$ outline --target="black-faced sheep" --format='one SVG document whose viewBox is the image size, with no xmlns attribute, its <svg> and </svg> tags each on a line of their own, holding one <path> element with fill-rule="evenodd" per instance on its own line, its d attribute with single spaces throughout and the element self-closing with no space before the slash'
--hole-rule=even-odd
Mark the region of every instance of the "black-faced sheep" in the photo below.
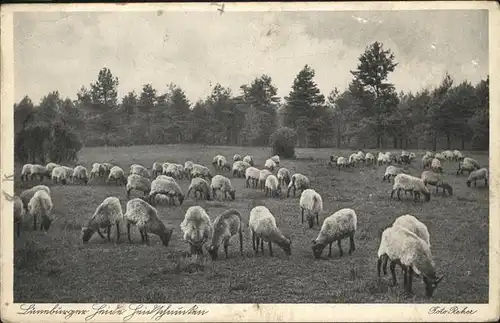
<svg viewBox="0 0 500 323">
<path fill-rule="evenodd" d="M 315 258 L 319 259 L 326 245 L 329 245 L 329 252 L 328 256 L 332 257 L 332 246 L 333 242 L 337 241 L 340 256 L 343 256 L 343 252 L 341 244 L 341 240 L 348 238 L 350 239 L 350 243 L 349 256 L 355 249 L 354 237 L 357 227 L 357 215 L 353 209 L 346 208 L 338 211 L 328 217 L 324 220 L 320 231 L 316 239 L 312 241 L 313 245 L 312 250 Z"/>
<path fill-rule="evenodd" d="M 232 200 L 235 200 L 235 190 L 231 182 L 227 177 L 221 175 L 217 175 L 212 178 L 211 184 L 212 194 L 214 198 L 215 199 L 217 195 L 218 194 L 216 194 L 218 190 L 223 194 L 226 199 L 228 198 L 227 196 L 228 192 Z"/>
<path fill-rule="evenodd" d="M 313 228 L 314 224 L 314 217 L 316 217 L 317 224 L 319 225 L 319 213 L 323 211 L 323 203 L 322 198 L 315 190 L 311 189 L 307 189 L 302 192 L 299 204 L 301 208 L 301 223 L 304 223 L 304 211 L 308 211 L 307 217 L 309 228 Z"/>
<path fill-rule="evenodd" d="M 209 240 L 212 236 L 213 232 L 213 227 L 209 216 L 205 210 L 200 206 L 192 206 L 186 210 L 184 219 L 180 225 L 181 230 L 183 234 L 183 240 L 190 244 L 190 250 L 191 254 L 203 254 L 203 246 L 205 242 Z"/>
<path fill-rule="evenodd" d="M 207 200 L 211 200 L 210 193 L 211 189 L 210 188 L 210 184 L 205 180 L 201 178 L 193 178 L 188 189 L 186 196 L 186 198 L 189 198 L 190 192 L 193 191 L 194 193 L 195 198 L 198 198 L 198 193 L 200 194 L 200 198 Z"/>
<path fill-rule="evenodd" d="M 211 256 L 212 260 L 217 260 L 218 256 L 218 250 L 221 243 L 224 247 L 224 251 L 227 260 L 228 257 L 228 248 L 231 237 L 235 236 L 237 233 L 239 237 L 240 252 L 243 257 L 243 224 L 241 215 L 238 211 L 231 209 L 226 211 L 221 214 L 214 220 L 213 225 L 213 231 L 212 240 L 210 246 L 208 247 L 208 251 Z"/>
<path fill-rule="evenodd" d="M 412 192 L 414 195 L 414 199 L 415 201 L 420 198 L 420 194 L 424 195 L 426 201 L 430 200 L 431 196 L 430 192 L 421 179 L 410 175 L 404 174 L 398 174 L 394 179 L 393 188 L 391 192 L 391 197 L 392 199 L 394 194 L 397 190 L 397 195 L 399 200 L 401 200 L 400 195 L 400 191 L 403 190 L 406 192 Z"/>
<path fill-rule="evenodd" d="M 479 180 L 484 180 L 485 184 L 485 186 L 488 186 L 488 169 L 486 168 L 481 168 L 481 169 L 473 171 L 470 173 L 468 178 L 466 182 L 467 186 L 470 187 L 472 182 L 474 182 L 474 186 L 476 186 L 476 182 Z"/>
<path fill-rule="evenodd" d="M 287 197 L 289 197 L 291 189 L 293 188 L 293 194 L 295 198 L 296 190 L 300 190 L 302 191 L 306 189 L 310 188 L 310 183 L 308 178 L 302 174 L 298 173 L 294 173 L 296 174 L 292 175 L 291 180 L 288 186 L 287 195 Z"/>
<path fill-rule="evenodd" d="M 436 173 L 432 171 L 425 171 L 421 173 L 421 178 L 425 185 L 427 186 L 427 184 L 431 185 L 436 187 L 436 193 L 438 193 L 438 189 L 442 187 L 444 194 L 446 190 L 450 195 L 453 195 L 453 189 L 449 183 L 442 179 L 441 175 Z"/>
<path fill-rule="evenodd" d="M 275 218 L 265 206 L 256 206 L 251 210 L 249 220 L 249 225 L 252 235 L 253 250 L 258 253 L 260 243 L 261 250 L 264 254 L 263 242 L 267 240 L 270 256 L 273 256 L 272 249 L 272 243 L 274 243 L 284 250 L 287 255 L 291 255 L 291 239 L 283 235 L 277 226 Z"/>
<path fill-rule="evenodd" d="M 110 234 L 112 225 L 116 225 L 116 241 L 118 242 L 120 238 L 120 225 L 123 220 L 123 213 L 119 198 L 114 197 L 107 197 L 96 209 L 94 213 L 87 223 L 82 229 L 82 237 L 83 243 L 87 243 L 96 231 L 102 239 L 105 239 L 104 235 L 100 232 L 100 229 L 107 229 L 107 238 L 110 242 L 111 240 Z"/>
<path fill-rule="evenodd" d="M 54 221 L 54 217 L 51 211 L 52 211 L 53 206 L 50 194 L 43 190 L 39 190 L 34 193 L 28 204 L 28 212 L 33 218 L 33 229 L 36 230 L 36 222 L 38 217 L 41 217 L 40 230 L 48 231 L 50 227 L 52 222 Z"/>
<path fill-rule="evenodd" d="M 265 195 L 267 196 L 279 198 L 280 197 L 281 189 L 280 184 L 277 178 L 273 175 L 270 175 L 266 178 L 265 183 Z"/>
</svg>

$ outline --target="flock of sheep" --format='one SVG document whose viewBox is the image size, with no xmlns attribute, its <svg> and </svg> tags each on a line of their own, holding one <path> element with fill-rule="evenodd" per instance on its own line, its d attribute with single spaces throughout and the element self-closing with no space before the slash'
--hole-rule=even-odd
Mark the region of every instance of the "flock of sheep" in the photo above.
<svg viewBox="0 0 500 323">
<path fill-rule="evenodd" d="M 215 200 L 219 191 L 222 198 L 236 200 L 236 192 L 229 178 L 219 174 L 214 176 L 208 167 L 187 160 L 184 165 L 166 162 L 160 163 L 155 162 L 150 170 L 141 165 L 131 164 L 128 177 L 121 167 L 107 163 L 94 163 L 89 174 L 86 168 L 80 165 L 73 168 L 50 163 L 46 166 L 27 164 L 22 168 L 21 181 L 49 178 L 55 183 L 81 182 L 87 185 L 91 179 L 100 180 L 125 186 L 128 200 L 124 214 L 118 197 L 107 197 L 97 208 L 82 230 L 82 243 L 87 243 L 96 231 L 101 238 L 111 240 L 112 227 L 116 227 L 115 238 L 119 241 L 121 228 L 126 225 L 129 242 L 131 225 L 137 226 L 143 242 L 149 244 L 148 234 L 158 235 L 164 246 L 168 246 L 174 229 L 169 228 L 161 221 L 155 206 L 163 202 L 171 206 L 178 201 L 180 206 L 192 193 L 194 199 Z M 459 151 L 438 153 L 426 152 L 422 159 L 423 172 L 420 177 L 410 176 L 404 165 L 412 163 L 416 158 L 415 154 L 404 151 L 399 156 L 391 153 L 379 153 L 377 160 L 372 153 L 359 152 L 346 157 L 330 156 L 329 166 L 341 168 L 370 164 L 387 165 L 383 180 L 394 178 L 391 199 L 396 191 L 399 199 L 401 190 L 412 195 L 416 201 L 422 194 L 428 202 L 431 194 L 426 185 L 436 186 L 436 193 L 440 187 L 452 194 L 452 188 L 443 176 L 442 162 L 449 161 L 458 162 L 457 174 L 468 171 L 467 185 L 482 179 L 488 184 L 488 170 L 481 167 L 476 160 L 462 155 Z M 403 269 L 405 289 L 411 293 L 412 275 L 422 276 L 426 289 L 426 294 L 429 298 L 442 278 L 436 275 L 435 265 L 430 249 L 430 240 L 427 226 L 410 214 L 400 217 L 390 226 L 383 231 L 378 252 L 378 276 L 382 265 L 384 274 L 389 260 L 393 283 L 396 283 L 395 266 L 399 265 Z M 252 156 L 242 157 L 236 153 L 231 166 L 223 155 L 213 157 L 212 167 L 217 172 L 232 171 L 233 179 L 244 178 L 246 188 L 260 188 L 268 197 L 281 197 L 282 187 L 287 187 L 285 196 L 295 195 L 296 190 L 302 191 L 300 196 L 301 220 L 303 224 L 305 212 L 309 228 L 313 228 L 315 220 L 319 226 L 319 213 L 323 211 L 323 201 L 321 195 L 311 188 L 310 181 L 305 175 L 298 173 L 292 174 L 283 166 L 273 173 L 280 165 L 280 156 L 273 156 L 265 161 L 264 169 L 255 168 Z M 227 259 L 230 238 L 239 235 L 240 254 L 243 254 L 243 233 L 245 226 L 240 213 L 231 208 L 212 220 L 203 207 L 196 205 L 188 208 L 181 224 L 182 240 L 189 244 L 191 254 L 202 254 L 204 245 L 212 259 L 217 260 L 219 248 L 222 244 Z M 340 256 L 343 255 L 341 240 L 350 239 L 349 255 L 355 250 L 354 236 L 357 228 L 357 215 L 353 209 L 347 208 L 337 211 L 324 219 L 317 237 L 312 244 L 314 257 L 319 258 L 327 245 L 332 256 L 332 243 L 337 242 Z M 14 214 L 17 237 L 20 233 L 20 226 L 26 213 L 33 216 L 33 229 L 37 228 L 37 217 L 41 220 L 40 229 L 48 231 L 53 220 L 51 192 L 46 185 L 36 185 L 15 197 Z M 268 243 L 269 254 L 273 255 L 272 244 L 279 246 L 287 255 L 291 255 L 291 238 L 283 234 L 277 226 L 275 217 L 264 205 L 252 207 L 247 225 L 252 235 L 252 245 L 255 252 L 264 251 L 264 241 Z M 185 197 L 177 181 L 186 178 L 191 182 Z M 141 197 L 130 199 L 132 191 L 143 192 Z"/>
</svg>

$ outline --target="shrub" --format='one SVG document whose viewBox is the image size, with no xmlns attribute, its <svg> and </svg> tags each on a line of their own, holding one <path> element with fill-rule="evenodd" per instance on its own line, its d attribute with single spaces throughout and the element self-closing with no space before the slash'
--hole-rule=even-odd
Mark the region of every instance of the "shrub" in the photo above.
<svg viewBox="0 0 500 323">
<path fill-rule="evenodd" d="M 291 158 L 295 157 L 295 148 L 297 137 L 297 133 L 294 129 L 286 127 L 281 127 L 274 132 L 270 137 L 270 143 L 272 150 L 272 155 L 277 155 L 283 158 Z"/>
</svg>

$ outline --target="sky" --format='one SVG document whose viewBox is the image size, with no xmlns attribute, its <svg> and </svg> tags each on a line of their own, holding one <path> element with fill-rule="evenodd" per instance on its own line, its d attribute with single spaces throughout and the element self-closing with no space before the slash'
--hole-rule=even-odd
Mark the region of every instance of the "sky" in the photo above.
<svg viewBox="0 0 500 323">
<path fill-rule="evenodd" d="M 164 93 L 171 82 L 181 87 L 192 104 L 208 95 L 217 82 L 230 88 L 234 94 L 240 93 L 240 87 L 265 73 L 271 77 L 280 97 L 288 96 L 295 77 L 306 63 L 316 71 L 315 81 L 325 97 L 336 87 L 342 92 L 353 78 L 349 71 L 356 69 L 359 57 L 368 45 L 378 41 L 393 52 L 398 66 L 388 79 L 395 84 L 397 91 L 416 91 L 439 84 L 447 71 L 457 83 L 467 80 L 474 84 L 485 78 L 488 72 L 488 12 L 484 10 L 369 11 L 247 12 L 214 12 L 18 12 L 14 14 L 14 52 L 15 102 L 19 101 L 27 94 L 36 104 L 49 92 L 58 90 L 61 96 L 75 99 L 78 90 L 96 80 L 99 70 L 106 66 L 119 79 L 118 94 L 120 99 L 130 91 L 140 93 L 143 85 L 149 83 L 160 93 Z"/>
</svg>

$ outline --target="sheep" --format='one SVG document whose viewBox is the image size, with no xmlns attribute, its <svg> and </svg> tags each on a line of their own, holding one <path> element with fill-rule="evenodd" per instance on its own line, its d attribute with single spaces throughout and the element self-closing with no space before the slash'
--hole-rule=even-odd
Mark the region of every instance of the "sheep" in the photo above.
<svg viewBox="0 0 500 323">
<path fill-rule="evenodd" d="M 270 175 L 266 178 L 265 183 L 265 192 L 266 196 L 274 197 L 278 198 L 280 197 L 281 187 L 279 182 L 275 175 Z"/>
<path fill-rule="evenodd" d="M 391 192 L 391 198 L 393 198 L 394 192 L 398 191 L 397 192 L 398 199 L 401 200 L 400 195 L 400 191 L 403 190 L 406 192 L 411 191 L 414 195 L 414 199 L 415 201 L 420 198 L 420 194 L 423 194 L 425 197 L 425 201 L 429 201 L 431 196 L 430 192 L 424 183 L 422 179 L 410 175 L 404 174 L 398 174 L 394 179 L 393 188 Z"/>
<path fill-rule="evenodd" d="M 467 186 L 470 187 L 472 182 L 474 182 L 474 186 L 476 186 L 477 179 L 478 180 L 484 180 L 485 184 L 485 186 L 488 186 L 488 169 L 486 168 L 481 168 L 481 169 L 473 171 L 470 173 L 466 182 Z"/>
<path fill-rule="evenodd" d="M 48 231 L 54 219 L 53 215 L 51 211 L 53 207 L 51 197 L 49 193 L 42 189 L 35 192 L 33 196 L 30 200 L 28 204 L 28 212 L 33 218 L 33 229 L 36 230 L 36 225 L 37 217 L 39 216 L 41 217 L 40 230 Z"/>
<path fill-rule="evenodd" d="M 217 162 L 217 169 L 220 171 L 229 171 L 231 170 L 231 166 L 228 163 L 225 157 L 221 155 Z"/>
<path fill-rule="evenodd" d="M 31 177 L 32 169 L 33 165 L 31 164 L 24 164 L 21 173 L 21 181 L 28 181 Z"/>
<path fill-rule="evenodd" d="M 162 178 L 158 178 L 153 180 L 148 198 L 149 203 L 153 205 L 155 203 L 155 199 L 156 195 L 160 194 L 164 195 L 169 196 L 173 205 L 175 205 L 175 198 L 177 198 L 179 202 L 179 205 L 182 205 L 184 200 L 184 195 L 182 190 L 176 181 L 168 179 Z"/>
<path fill-rule="evenodd" d="M 323 203 L 321 195 L 316 192 L 315 190 L 311 189 L 307 189 L 302 192 L 299 204 L 301 208 L 301 223 L 304 223 L 304 211 L 307 210 L 308 214 L 307 216 L 309 228 L 313 228 L 314 224 L 314 216 L 316 217 L 316 221 L 319 226 L 319 213 L 323 211 Z"/>
<path fill-rule="evenodd" d="M 344 157 L 338 157 L 336 164 L 338 169 L 340 169 L 342 167 L 348 167 L 347 159 Z"/>
<path fill-rule="evenodd" d="M 176 180 L 172 177 L 160 174 L 160 175 L 157 176 L 156 179 L 163 179 L 169 181 L 176 182 Z"/>
<path fill-rule="evenodd" d="M 243 158 L 243 162 L 245 162 L 249 164 L 250 166 L 254 166 L 253 157 L 249 155 L 248 155 Z"/>
<path fill-rule="evenodd" d="M 337 241 L 340 257 L 344 256 L 341 244 L 341 241 L 346 238 L 350 238 L 350 243 L 349 256 L 355 249 L 354 237 L 357 227 L 357 216 L 354 210 L 349 208 L 345 208 L 340 210 L 339 210 L 325 219 L 322 224 L 321 229 L 316 239 L 311 242 L 313 243 L 312 250 L 315 258 L 319 259 L 326 245 L 329 245 L 329 252 L 328 256 L 332 257 L 332 246 L 333 242 Z"/>
<path fill-rule="evenodd" d="M 369 152 L 365 154 L 365 162 L 370 163 L 368 164 L 373 164 L 375 162 L 375 158 L 373 154 Z"/>
<path fill-rule="evenodd" d="M 200 177 L 207 178 L 205 179 L 211 180 L 213 176 L 212 175 L 212 174 L 208 168 L 202 165 L 196 164 L 194 164 L 192 169 L 191 172 L 191 178 Z"/>
<path fill-rule="evenodd" d="M 213 233 L 211 243 L 209 247 L 208 246 L 208 251 L 211 256 L 212 260 L 217 260 L 218 256 L 218 249 L 221 244 L 224 246 L 224 251 L 227 260 L 228 258 L 228 248 L 231 237 L 239 234 L 240 252 L 243 257 L 243 224 L 241 214 L 237 211 L 233 209 L 230 209 L 217 216 L 212 225 L 213 229 Z"/>
<path fill-rule="evenodd" d="M 395 268 L 396 263 L 402 267 L 404 274 L 404 286 L 407 292 L 412 293 L 412 284 L 413 272 L 422 276 L 425 286 L 427 297 L 432 297 L 433 292 L 439 282 L 442 280 L 443 276 L 439 277 L 436 276 L 435 265 L 428 243 L 406 228 L 399 225 L 394 225 L 385 229 L 382 234 L 378 252 L 377 272 L 380 278 L 380 267 L 382 262 L 388 257 L 391 261 L 390 267 L 394 286 L 396 282 Z"/>
<path fill-rule="evenodd" d="M 219 161 L 220 159 L 224 159 L 225 161 L 225 157 L 221 155 L 217 155 L 213 157 L 212 162 L 213 167 L 217 170 L 218 168 Z"/>
<path fill-rule="evenodd" d="M 441 161 L 439 159 L 435 158 L 431 160 L 431 169 L 436 172 L 442 173 L 443 171 L 443 169 L 441 165 Z"/>
<path fill-rule="evenodd" d="M 190 250 L 191 254 L 203 254 L 203 246 L 206 241 L 212 238 L 213 232 L 213 227 L 209 216 L 205 210 L 200 206 L 192 206 L 187 209 L 183 222 L 181 222 L 180 227 L 184 237 L 182 239 L 190 245 Z"/>
<path fill-rule="evenodd" d="M 200 193 L 201 198 L 208 200 L 211 200 L 210 193 L 210 186 L 208 182 L 201 178 L 193 178 L 187 192 L 186 197 L 187 198 L 189 198 L 190 192 L 194 191 L 195 198 L 197 197 L 197 193 Z"/>
<path fill-rule="evenodd" d="M 90 173 L 90 179 L 99 177 L 103 177 L 106 171 L 105 167 L 102 164 L 98 163 L 93 163 L 92 166 Z"/>
<path fill-rule="evenodd" d="M 234 177 L 244 177 L 245 172 L 248 167 L 251 167 L 251 165 L 245 162 L 241 161 L 236 161 L 235 163 L 234 161 L 232 168 L 232 172 Z"/>
<path fill-rule="evenodd" d="M 422 169 L 430 168 L 433 158 L 432 156 L 424 155 L 422 158 Z"/>
<path fill-rule="evenodd" d="M 442 156 L 447 160 L 452 160 L 454 159 L 454 155 L 452 151 L 448 150 L 442 152 Z"/>
<path fill-rule="evenodd" d="M 190 177 L 194 164 L 192 161 L 186 161 L 184 165 L 184 172 L 186 177 Z"/>
<path fill-rule="evenodd" d="M 412 152 L 411 152 L 409 156 L 410 163 L 414 160 L 416 159 L 416 154 Z"/>
<path fill-rule="evenodd" d="M 214 198 L 215 199 L 217 195 L 215 191 L 220 190 L 222 194 L 223 193 L 225 198 L 227 199 L 227 194 L 228 192 L 232 200 L 235 200 L 235 190 L 232 185 L 230 180 L 226 177 L 221 175 L 217 175 L 212 178 L 211 183 L 212 194 Z"/>
<path fill-rule="evenodd" d="M 364 164 L 365 160 L 365 153 L 363 151 L 359 151 L 355 154 L 357 155 L 357 160 L 363 162 Z"/>
<path fill-rule="evenodd" d="M 34 195 L 37 191 L 43 190 L 49 194 L 50 196 L 51 192 L 48 186 L 42 185 L 38 185 L 26 190 L 25 190 L 19 195 L 23 203 L 23 206 L 25 210 L 25 212 L 28 212 L 28 204 Z"/>
<path fill-rule="evenodd" d="M 390 177 L 392 176 L 394 177 L 402 173 L 406 173 L 406 171 L 402 168 L 390 165 L 386 167 L 386 168 L 382 181 L 384 181 L 387 179 L 390 183 Z"/>
<path fill-rule="evenodd" d="M 277 173 L 277 178 L 280 184 L 280 186 L 288 186 L 289 183 L 291 179 L 290 178 L 290 173 L 288 169 L 284 168 L 280 168 Z"/>
<path fill-rule="evenodd" d="M 113 166 L 110 171 L 107 179 L 106 182 L 109 183 L 113 181 L 118 185 L 126 185 L 127 183 L 127 179 L 123 170 L 123 169 L 118 166 Z"/>
<path fill-rule="evenodd" d="M 182 179 L 185 175 L 185 171 L 183 165 L 179 164 L 174 164 L 177 169 L 179 174 L 178 177 L 180 179 Z"/>
<path fill-rule="evenodd" d="M 456 150 L 453 151 L 454 159 L 456 161 L 460 161 L 464 159 L 464 157 L 460 151 Z"/>
<path fill-rule="evenodd" d="M 66 184 L 69 179 L 66 169 L 62 166 L 56 166 L 52 171 L 51 177 L 53 182 L 56 183 L 62 183 L 63 185 L 67 185 Z M 71 172 L 71 176 L 73 175 Z"/>
<path fill-rule="evenodd" d="M 291 180 L 288 186 L 287 195 L 288 198 L 289 196 L 290 191 L 293 187 L 293 193 L 295 198 L 296 190 L 296 189 L 300 190 L 304 190 L 310 188 L 310 183 L 308 178 L 302 174 L 300 173 L 294 173 L 296 174 L 292 175 Z"/>
<path fill-rule="evenodd" d="M 445 161 L 445 157 L 440 153 L 436 153 L 434 156 L 434 158 L 435 158 L 441 161 Z"/>
<path fill-rule="evenodd" d="M 120 200 L 116 197 L 107 197 L 96 209 L 93 215 L 82 229 L 82 239 L 84 244 L 88 243 L 93 234 L 97 232 L 102 239 L 105 239 L 104 235 L 100 232 L 100 228 L 107 228 L 107 239 L 111 241 L 110 235 L 112 226 L 116 224 L 116 241 L 118 242 L 120 238 L 120 224 L 123 219 L 123 214 Z"/>
<path fill-rule="evenodd" d="M 83 181 L 87 186 L 88 182 L 88 173 L 86 168 L 80 165 L 79 165 L 75 167 L 73 171 L 72 178 L 74 182 L 77 180 Z"/>
<path fill-rule="evenodd" d="M 277 166 L 277 164 L 271 159 L 267 159 L 265 163 L 264 167 L 271 171 L 273 171 Z"/>
<path fill-rule="evenodd" d="M 275 155 L 270 158 L 278 167 L 280 163 L 280 157 L 277 155 Z"/>
<path fill-rule="evenodd" d="M 403 227 L 415 234 L 426 242 L 431 247 L 430 240 L 430 235 L 427 226 L 412 215 L 406 214 L 399 217 L 393 222 L 392 226 L 398 225 Z"/>
<path fill-rule="evenodd" d="M 432 157 L 430 158 L 434 157 L 434 154 L 432 152 L 428 151 L 425 151 L 427 152 L 423 155 L 426 157 Z"/>
<path fill-rule="evenodd" d="M 441 188 L 443 189 L 443 193 L 445 193 L 445 189 L 451 195 L 453 195 L 453 189 L 450 184 L 443 180 L 440 175 L 432 171 L 423 171 L 421 175 L 421 178 L 424 184 L 425 185 L 429 184 L 436 187 L 436 193 L 438 193 L 438 189 Z"/>
<path fill-rule="evenodd" d="M 129 201 L 130 197 L 130 192 L 133 190 L 142 191 L 145 197 L 150 192 L 151 188 L 151 182 L 149 179 L 137 174 L 132 174 L 128 176 L 126 186 L 127 198 Z"/>
<path fill-rule="evenodd" d="M 377 159 L 377 164 L 379 165 L 386 164 L 390 164 L 391 161 L 389 155 L 381 152 L 379 152 Z"/>
<path fill-rule="evenodd" d="M 48 173 L 46 167 L 38 164 L 33 164 L 31 167 L 31 179 L 35 178 L 37 176 L 39 177 L 40 181 L 43 181 L 44 177 L 46 177 L 50 178 L 51 174 L 52 173 Z"/>
<path fill-rule="evenodd" d="M 151 172 L 153 177 L 157 177 L 156 176 L 163 173 L 163 168 L 161 163 L 155 162 L 154 162 L 152 166 L 152 170 Z"/>
<path fill-rule="evenodd" d="M 258 184 L 259 182 L 259 188 L 262 190 L 266 189 L 265 188 L 265 182 L 268 176 L 272 175 L 272 172 L 267 169 L 263 169 L 259 171 L 259 179 Z"/>
<path fill-rule="evenodd" d="M 49 163 L 45 166 L 45 168 L 48 174 L 52 174 L 51 173 L 53 169 L 54 168 L 60 165 L 51 162 Z"/>
<path fill-rule="evenodd" d="M 105 173 L 104 175 L 108 174 L 111 170 L 114 165 L 110 163 L 102 163 L 103 168 L 104 166 Z"/>
<path fill-rule="evenodd" d="M 328 163 L 329 166 L 332 167 L 336 166 L 337 162 L 338 156 L 334 155 L 330 155 Z"/>
<path fill-rule="evenodd" d="M 166 168 L 163 168 L 163 175 L 169 176 L 173 178 L 179 178 L 181 174 L 181 173 L 176 165 L 169 163 Z"/>
<path fill-rule="evenodd" d="M 129 176 L 130 175 L 135 174 L 146 178 L 150 178 L 151 176 L 151 175 L 148 169 L 141 165 L 135 164 L 134 164 L 130 166 Z"/>
<path fill-rule="evenodd" d="M 459 161 L 459 167 L 457 171 L 457 175 L 462 174 L 463 174 L 464 171 L 468 171 L 470 176 L 470 174 L 471 172 L 477 169 L 479 169 L 481 168 L 479 163 L 475 160 L 471 158 L 467 157 L 466 157 L 461 161 Z"/>
<path fill-rule="evenodd" d="M 167 248 L 173 232 L 173 229 L 166 227 L 159 217 L 157 209 L 152 206 L 140 198 L 135 198 L 127 202 L 126 211 L 123 217 L 127 227 L 127 231 L 128 241 L 131 242 L 130 231 L 130 226 L 133 225 L 137 226 L 141 235 L 141 241 L 149 245 L 148 232 L 156 235 L 161 239 L 162 243 Z"/>
<path fill-rule="evenodd" d="M 245 187 L 250 187 L 250 182 L 252 183 L 251 187 L 254 188 L 258 187 L 259 178 L 260 174 L 260 170 L 254 167 L 250 167 L 245 170 L 245 177 L 246 181 L 245 183 Z"/>
<path fill-rule="evenodd" d="M 404 151 L 404 149 L 401 153 L 400 160 L 400 162 L 406 164 L 410 164 L 411 162 L 410 153 L 408 151 Z"/>
<path fill-rule="evenodd" d="M 233 157 L 233 162 L 242 161 L 242 159 L 241 155 L 237 154 L 236 153 Z"/>
<path fill-rule="evenodd" d="M 277 227 L 275 218 L 272 214 L 269 209 L 264 206 L 255 206 L 250 212 L 249 223 L 248 223 L 252 236 L 253 249 L 257 254 L 259 250 L 259 242 L 263 255 L 264 251 L 263 244 L 267 240 L 270 256 L 273 256 L 272 247 L 272 243 L 274 243 L 284 250 L 285 254 L 289 256 L 291 255 L 291 239 L 283 234 Z"/>
<path fill-rule="evenodd" d="M 358 157 L 357 153 L 354 153 L 350 155 L 348 160 L 348 164 L 353 167 L 354 166 L 360 161 L 359 157 Z"/>
<path fill-rule="evenodd" d="M 20 236 L 20 231 L 22 220 L 26 213 L 23 203 L 22 199 L 18 196 L 14 196 L 14 200 L 13 215 L 17 238 L 18 237 Z"/>
</svg>

